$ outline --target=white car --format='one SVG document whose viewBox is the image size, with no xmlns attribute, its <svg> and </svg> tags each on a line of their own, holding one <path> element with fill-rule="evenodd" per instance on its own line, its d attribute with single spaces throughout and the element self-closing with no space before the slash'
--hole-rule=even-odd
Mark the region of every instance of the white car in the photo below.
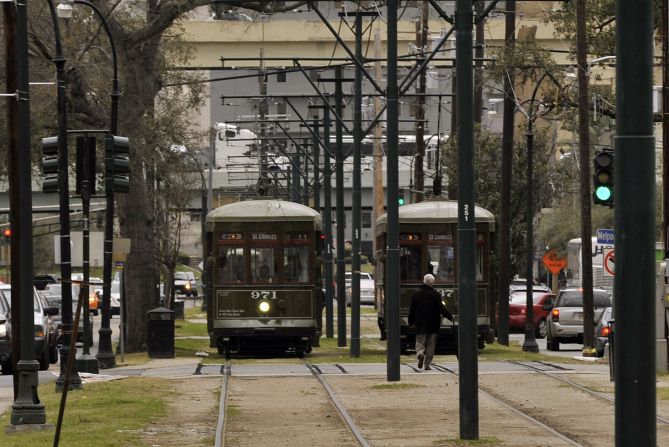
<svg viewBox="0 0 669 447">
<path fill-rule="evenodd" d="M 375 305 L 375 282 L 370 273 L 360 272 L 360 304 L 368 304 Z M 347 306 L 351 306 L 351 288 L 352 276 L 351 272 L 346 272 L 346 298 Z"/>
<path fill-rule="evenodd" d="M 197 297 L 198 295 L 196 281 L 195 277 L 193 272 L 179 271 L 175 272 L 174 281 L 174 289 L 176 294 L 184 294 L 189 297 L 192 296 Z"/>
</svg>

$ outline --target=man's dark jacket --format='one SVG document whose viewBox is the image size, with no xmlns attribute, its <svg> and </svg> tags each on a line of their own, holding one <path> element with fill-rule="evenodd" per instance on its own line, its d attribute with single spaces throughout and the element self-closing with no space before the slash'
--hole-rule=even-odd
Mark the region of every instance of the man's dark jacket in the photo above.
<svg viewBox="0 0 669 447">
<path fill-rule="evenodd" d="M 412 297 L 411 305 L 408 320 L 409 326 L 415 326 L 417 333 L 438 333 L 441 323 L 442 316 L 452 321 L 454 316 L 447 310 L 442 302 L 442 297 L 435 289 L 422 283 L 418 292 L 416 292 Z"/>
</svg>

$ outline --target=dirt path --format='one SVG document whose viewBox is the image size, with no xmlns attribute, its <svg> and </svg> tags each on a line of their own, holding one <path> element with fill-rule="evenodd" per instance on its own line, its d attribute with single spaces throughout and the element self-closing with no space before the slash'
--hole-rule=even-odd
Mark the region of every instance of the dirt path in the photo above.
<svg viewBox="0 0 669 447">
<path fill-rule="evenodd" d="M 147 446 L 156 447 L 210 447 L 214 445 L 218 412 L 218 401 L 222 382 L 220 377 L 192 377 L 194 378 L 172 380 L 173 392 L 168 399 L 168 415 L 156 421 L 144 430 L 143 441 Z"/>
</svg>

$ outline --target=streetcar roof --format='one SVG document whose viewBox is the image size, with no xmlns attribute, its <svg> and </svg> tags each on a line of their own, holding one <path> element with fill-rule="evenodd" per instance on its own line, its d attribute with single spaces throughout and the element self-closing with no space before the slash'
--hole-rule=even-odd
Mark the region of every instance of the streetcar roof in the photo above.
<svg viewBox="0 0 669 447">
<path fill-rule="evenodd" d="M 318 212 L 304 205 L 287 201 L 272 199 L 263 199 L 261 200 L 251 200 L 236 202 L 222 206 L 211 211 L 207 216 L 206 220 L 208 223 L 221 222 L 292 221 L 300 221 L 313 222 L 320 227 L 321 221 L 321 217 Z"/>
<path fill-rule="evenodd" d="M 400 206 L 398 210 L 399 212 L 399 222 L 406 224 L 413 223 L 417 224 L 424 223 L 457 222 L 458 218 L 458 202 L 450 200 L 432 200 Z M 483 223 L 495 223 L 494 215 L 489 211 L 476 205 L 475 210 L 476 222 Z M 387 225 L 387 214 L 383 214 L 376 221 L 376 225 Z"/>
</svg>

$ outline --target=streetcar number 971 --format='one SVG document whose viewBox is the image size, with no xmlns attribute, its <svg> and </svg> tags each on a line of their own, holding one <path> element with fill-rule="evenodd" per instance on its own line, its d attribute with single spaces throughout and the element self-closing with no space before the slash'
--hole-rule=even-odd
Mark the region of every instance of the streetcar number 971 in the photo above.
<svg viewBox="0 0 669 447">
<path fill-rule="evenodd" d="M 276 293 L 275 289 L 271 291 L 252 291 L 251 294 L 251 298 L 254 299 L 277 299 Z"/>
</svg>

